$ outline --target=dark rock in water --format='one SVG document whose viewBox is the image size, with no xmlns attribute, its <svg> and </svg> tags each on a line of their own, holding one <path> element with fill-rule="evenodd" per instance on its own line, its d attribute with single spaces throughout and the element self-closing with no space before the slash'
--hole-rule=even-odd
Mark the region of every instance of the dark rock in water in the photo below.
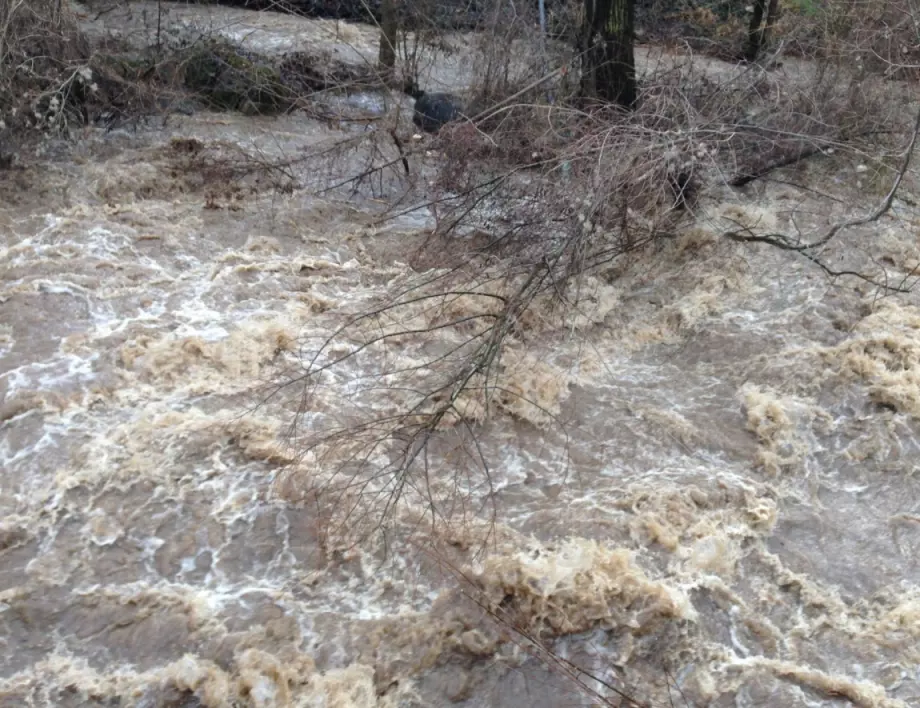
<svg viewBox="0 0 920 708">
<path fill-rule="evenodd" d="M 418 92 L 415 102 L 413 123 L 425 132 L 436 133 L 443 125 L 463 117 L 463 104 L 460 98 L 452 94 L 446 93 L 432 93 Z"/>
</svg>

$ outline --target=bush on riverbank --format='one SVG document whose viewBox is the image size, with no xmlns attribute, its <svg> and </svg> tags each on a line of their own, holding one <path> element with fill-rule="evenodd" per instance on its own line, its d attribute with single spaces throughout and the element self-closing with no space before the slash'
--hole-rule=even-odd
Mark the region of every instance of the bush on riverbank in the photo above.
<svg viewBox="0 0 920 708">
<path fill-rule="evenodd" d="M 282 77 L 282 65 L 248 53 L 229 40 L 213 35 L 186 37 L 167 35 L 164 45 L 139 51 L 110 36 L 93 45 L 84 35 L 70 6 L 62 0 L 31 0 L 27 2 L 0 3 L 0 164 L 10 164 L 9 155 L 44 135 L 76 137 L 85 126 L 96 124 L 109 127 L 130 123 L 146 115 L 167 113 L 184 104 L 186 112 L 195 103 L 214 110 L 227 110 L 255 114 L 273 114 L 289 110 L 303 93 L 323 82 L 345 77 L 310 75 L 310 58 L 298 54 L 297 71 Z"/>
<path fill-rule="evenodd" d="M 91 53 L 88 44 L 77 29 L 76 22 L 67 5 L 60 0 L 31 0 L 27 2 L 0 2 L 0 114 L 8 142 L 10 136 L 23 128 L 64 119 L 72 109 L 94 91 L 91 72 L 86 71 L 84 63 Z"/>
<path fill-rule="evenodd" d="M 637 52 L 639 96 L 633 111 L 583 100 L 578 94 L 578 63 L 572 46 L 541 41 L 527 17 L 511 23 L 496 19 L 465 45 L 473 79 L 466 83 L 469 119 L 457 120 L 417 144 L 386 141 L 392 126 L 322 147 L 328 179 L 321 185 L 319 158 L 310 163 L 318 191 L 391 197 L 395 215 L 428 210 L 435 222 L 425 243 L 406 259 L 423 273 L 396 294 L 389 294 L 303 350 L 303 365 L 288 382 L 306 402 L 332 372 L 345 380 L 359 356 L 380 362 L 366 399 L 352 395 L 349 423 L 321 427 L 306 406 L 291 429 L 310 431 L 294 442 L 310 463 L 310 479 L 295 479 L 289 486 L 322 501 L 331 534 L 359 535 L 362 528 L 377 530 L 402 502 L 426 509 L 433 525 L 451 526 L 454 510 L 483 502 L 469 481 L 488 486 L 490 465 L 476 445 L 477 428 L 491 415 L 511 414 L 530 425 L 552 425 L 562 378 L 541 370 L 528 348 L 559 333 L 603 324 L 584 314 L 599 305 L 586 290 L 618 289 L 634 260 L 661 253 L 663 270 L 732 241 L 769 244 L 802 255 L 832 276 L 853 276 L 885 291 L 894 276 L 877 264 L 838 269 L 824 261 L 826 244 L 844 230 L 869 221 L 844 222 L 824 232 L 809 213 L 802 228 L 791 205 L 790 233 L 782 233 L 777 220 L 751 209 L 715 213 L 708 196 L 724 197 L 772 178 L 807 182 L 809 168 L 848 174 L 872 171 L 883 193 L 863 192 L 859 212 L 883 215 L 906 167 L 904 129 L 915 109 L 904 86 L 882 79 L 898 75 L 863 59 L 868 49 L 888 41 L 871 6 L 850 10 L 828 1 L 786 35 L 777 30 L 763 62 L 721 61 L 672 47 Z M 446 448 L 462 450 L 453 480 L 431 480 L 427 457 Z M 341 167 L 363 138 L 367 162 L 344 176 Z M 725 23 L 744 34 L 746 16 L 727 13 Z M 408 342 L 419 343 L 410 363 L 396 355 Z M 780 41 L 799 41 L 794 56 L 779 55 Z M 839 195 L 817 195 L 838 207 Z M 675 328 L 685 327 L 683 313 L 675 313 Z"/>
</svg>

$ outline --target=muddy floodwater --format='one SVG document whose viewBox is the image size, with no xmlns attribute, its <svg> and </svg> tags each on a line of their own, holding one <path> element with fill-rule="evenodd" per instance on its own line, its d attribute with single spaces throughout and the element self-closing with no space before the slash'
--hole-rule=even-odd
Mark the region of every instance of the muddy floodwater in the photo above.
<svg viewBox="0 0 920 708">
<path fill-rule="evenodd" d="M 406 501 L 385 533 L 338 545 L 302 491 L 323 469 L 284 443 L 301 395 L 293 390 L 258 406 L 267 384 L 300 359 L 303 341 L 333 330 L 349 313 L 424 274 L 408 262 L 432 223 L 424 210 L 382 224 L 376 218 L 386 194 L 282 193 L 263 187 L 224 194 L 181 168 L 189 139 L 240 145 L 264 155 L 291 154 L 327 139 L 337 130 L 299 115 L 271 119 L 201 113 L 138 129 L 90 133 L 78 145 L 50 147 L 46 161 L 0 174 L 0 706 L 335 706 L 545 707 L 595 705 L 559 667 L 579 666 L 586 685 L 614 702 L 622 690 L 656 706 L 909 708 L 920 703 L 920 295 L 886 293 L 858 279 L 831 280 L 804 258 L 719 237 L 738 222 L 768 229 L 818 228 L 843 214 L 786 183 L 711 198 L 677 237 L 624 263 L 613 277 L 588 277 L 576 317 L 557 327 L 547 313 L 542 333 L 506 359 L 505 384 L 538 405 L 499 405 L 476 429 L 490 468 L 494 504 L 472 506 L 436 539 L 423 530 L 424 509 Z M 832 243 L 824 256 L 841 269 L 873 263 L 907 284 L 920 263 L 920 212 L 897 200 L 891 214 Z M 336 400 L 375 395 L 357 361 L 311 400 L 317 417 L 333 414 Z M 865 197 L 861 173 L 848 164 L 817 163 L 797 178 Z M 522 637 L 493 622 L 477 601 L 500 608 L 570 665 L 544 661 Z M 409 367 L 419 353 L 409 338 L 388 354 Z M 452 461 L 434 456 L 430 475 L 449 480 Z M 474 501 L 485 494 L 474 479 L 467 490 Z"/>
</svg>

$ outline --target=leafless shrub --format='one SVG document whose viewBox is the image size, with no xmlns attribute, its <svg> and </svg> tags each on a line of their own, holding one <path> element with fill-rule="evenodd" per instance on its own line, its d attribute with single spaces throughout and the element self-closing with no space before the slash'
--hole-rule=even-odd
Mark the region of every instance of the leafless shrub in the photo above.
<svg viewBox="0 0 920 708">
<path fill-rule="evenodd" d="M 433 525 L 455 525 L 476 515 L 493 515 L 494 471 L 479 442 L 484 423 L 498 410 L 534 425 L 561 424 L 558 403 L 565 396 L 559 373 L 538 368 L 532 349 L 579 320 L 584 275 L 615 279 L 632 253 L 661 244 L 695 213 L 699 192 L 743 185 L 814 156 L 889 152 L 883 135 L 898 127 L 900 107 L 887 87 L 830 51 L 807 64 L 791 61 L 780 71 L 672 53 L 648 60 L 641 77 L 641 100 L 634 111 L 585 104 L 566 93 L 567 70 L 526 33 L 531 17 L 519 26 L 493 21 L 496 32 L 477 38 L 471 119 L 448 126 L 432 141 L 407 141 L 405 121 L 397 111 L 291 158 L 269 161 L 240 154 L 201 154 L 196 159 L 233 180 L 257 174 L 324 193 L 337 191 L 389 199 L 387 218 L 428 209 L 436 219 L 432 234 L 404 257 L 420 270 L 393 283 L 373 300 L 304 338 L 299 363 L 281 374 L 271 394 L 297 390 L 288 440 L 300 450 L 302 459 L 278 480 L 287 497 L 317 503 L 330 535 L 356 538 L 379 529 L 400 506 L 424 510 Z"/>
<path fill-rule="evenodd" d="M 358 313 L 311 347 L 303 369 L 283 382 L 301 388 L 300 409 L 290 433 L 311 459 L 310 494 L 345 512 L 329 522 L 331 531 L 347 528 L 375 529 L 399 503 L 428 508 L 432 523 L 451 523 L 463 516 L 480 512 L 492 489 L 492 470 L 477 444 L 481 424 L 493 410 L 510 409 L 513 397 L 556 420 L 547 403 L 508 384 L 507 352 L 525 351 L 546 334 L 547 322 L 575 317 L 579 300 L 578 279 L 589 272 L 615 277 L 621 259 L 674 233 L 684 214 L 693 213 L 695 192 L 720 182 L 740 185 L 815 154 L 878 151 L 880 135 L 895 127 L 899 109 L 885 90 L 835 62 L 817 63 L 802 73 L 781 76 L 758 67 L 731 67 L 689 60 L 660 66 L 644 77 L 642 101 L 635 112 L 530 99 L 483 111 L 486 118 L 445 128 L 434 144 L 442 158 L 427 202 L 438 222 L 421 261 L 441 268 Z M 368 386 L 350 390 L 348 412 L 333 426 L 304 424 L 345 371 L 362 371 Z M 465 234 L 472 249 L 458 254 L 444 248 L 445 241 Z M 397 354 L 408 347 L 418 354 L 408 363 Z"/>
<path fill-rule="evenodd" d="M 786 51 L 790 54 L 807 57 L 817 57 L 847 64 L 861 72 L 889 79 L 904 80 L 915 78 L 920 58 L 920 46 L 918 42 L 918 9 L 911 0 L 898 0 L 894 2 L 854 2 L 847 0 L 833 0 L 821 3 L 801 0 L 799 13 L 788 13 L 779 20 L 777 31 L 783 38 Z"/>
<path fill-rule="evenodd" d="M 76 22 L 67 4 L 61 0 L 11 0 L 0 4 L 0 114 L 10 126 L 46 121 L 55 126 L 63 122 L 75 92 L 89 90 L 91 84 L 86 80 L 86 72 L 79 69 L 89 55 L 88 45 L 77 30 Z M 36 111 L 32 110 L 31 102 L 46 97 L 45 104 Z"/>
<path fill-rule="evenodd" d="M 11 1 L 0 3 L 0 118 L 21 144 L 41 134 L 74 137 L 85 126 L 94 122 L 110 123 L 119 116 L 131 113 L 140 114 L 154 105 L 155 97 L 148 84 L 138 73 L 125 70 L 128 64 L 120 64 L 116 53 L 123 48 L 118 41 L 107 38 L 105 42 L 93 43 L 82 33 L 70 5 L 62 0 Z"/>
<path fill-rule="evenodd" d="M 85 45 L 81 46 L 79 42 L 74 19 L 66 3 L 61 0 L 13 0 L 0 5 L 0 58 L 5 66 L 18 69 L 34 75 L 39 68 L 39 64 L 79 59 L 85 56 Z M 15 78 L 4 72 L 4 78 L 7 83 Z"/>
</svg>

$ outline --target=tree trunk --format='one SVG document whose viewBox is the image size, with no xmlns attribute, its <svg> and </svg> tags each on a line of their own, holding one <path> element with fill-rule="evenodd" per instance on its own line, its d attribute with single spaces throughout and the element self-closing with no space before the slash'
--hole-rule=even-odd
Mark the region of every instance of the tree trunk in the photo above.
<svg viewBox="0 0 920 708">
<path fill-rule="evenodd" d="M 744 60 L 750 62 L 756 61 L 762 50 L 769 40 L 769 34 L 776 17 L 778 6 L 778 0 L 754 0 L 754 8 L 749 27 L 747 43 L 743 55 Z"/>
<path fill-rule="evenodd" d="M 637 91 L 633 45 L 634 35 L 634 0 L 585 0 L 585 17 L 578 48 L 582 56 L 582 75 L 581 90 L 583 96 L 619 104 L 627 108 L 633 108 L 637 100 Z"/>
<path fill-rule="evenodd" d="M 381 0 L 380 10 L 381 22 L 381 33 L 378 60 L 379 68 L 385 77 L 391 77 L 395 66 L 398 37 L 398 21 L 396 11 L 396 0 Z"/>
</svg>

